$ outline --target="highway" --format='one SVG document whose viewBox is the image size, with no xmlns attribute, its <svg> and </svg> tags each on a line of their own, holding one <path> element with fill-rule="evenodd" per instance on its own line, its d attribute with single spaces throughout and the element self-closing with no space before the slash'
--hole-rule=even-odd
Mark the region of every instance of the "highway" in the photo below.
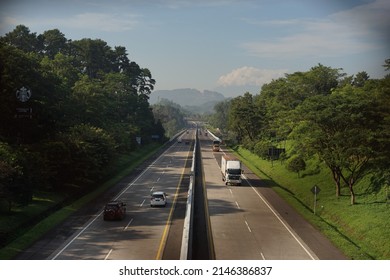
<svg viewBox="0 0 390 280">
<path fill-rule="evenodd" d="M 200 137 L 204 177 L 204 182 L 207 190 L 206 194 L 208 202 L 208 211 L 212 236 L 214 258 L 218 260 L 232 260 L 236 259 L 243 260 L 304 260 L 327 259 L 341 259 L 345 258 L 331 243 L 300 216 L 269 188 L 262 187 L 262 180 L 244 166 L 243 182 L 241 186 L 226 186 L 222 179 L 220 168 L 221 155 L 228 152 L 223 149 L 219 152 L 212 152 L 212 138 L 204 133 Z"/>
<path fill-rule="evenodd" d="M 179 195 L 186 191 L 181 189 L 181 183 L 186 176 L 188 161 L 191 161 L 190 149 L 195 130 L 190 130 L 188 134 L 184 132 L 182 143 L 175 143 L 160 156 L 135 179 L 127 184 L 119 194 L 115 196 L 112 200 L 123 200 L 127 205 L 127 213 L 125 219 L 118 221 L 104 221 L 102 215 L 104 204 L 95 215 L 51 254 L 48 259 L 69 260 L 75 259 L 104 260 L 132 259 L 139 260 L 164 259 L 164 249 L 168 247 L 180 251 L 180 247 L 171 243 L 180 243 L 182 230 L 181 226 L 176 227 L 176 232 L 170 231 L 174 217 L 181 216 L 175 213 L 175 207 L 179 200 Z M 166 207 L 150 207 L 150 195 L 152 191 L 165 191 L 168 196 L 168 203 Z M 169 236 L 178 242 L 169 241 Z M 172 255 L 172 251 L 166 255 Z"/>
<path fill-rule="evenodd" d="M 135 174 L 125 178 L 109 192 L 66 221 L 23 253 L 17 259 L 96 260 L 179 260 L 181 248 L 194 141 L 196 129 L 191 129 L 183 133 L 181 141 L 175 141 L 157 156 L 142 166 Z M 271 189 L 264 185 L 264 179 L 258 177 L 245 166 L 242 186 L 226 186 L 222 179 L 220 168 L 221 155 L 228 152 L 223 145 L 220 152 L 212 152 L 212 137 L 203 132 L 199 136 L 199 150 L 196 154 L 200 156 L 196 161 L 196 176 L 194 213 L 192 249 L 192 254 L 188 259 L 199 260 L 215 259 L 220 260 L 307 260 L 325 259 L 329 260 L 346 259 L 344 255 L 285 202 Z M 126 218 L 120 221 L 104 221 L 102 214 L 105 203 L 115 199 L 124 201 L 127 205 Z M 152 191 L 165 191 L 168 195 L 168 205 L 164 207 L 150 207 L 150 195 Z"/>
</svg>

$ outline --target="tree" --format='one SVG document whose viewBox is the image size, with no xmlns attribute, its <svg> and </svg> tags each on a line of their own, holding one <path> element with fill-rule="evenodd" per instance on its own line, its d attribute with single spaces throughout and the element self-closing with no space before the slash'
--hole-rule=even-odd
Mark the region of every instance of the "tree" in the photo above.
<svg viewBox="0 0 390 280">
<path fill-rule="evenodd" d="M 169 137 L 171 137 L 180 130 L 184 128 L 186 124 L 185 116 L 182 109 L 179 105 L 172 102 L 166 99 L 162 99 L 160 102 L 152 106 L 153 114 L 155 119 L 164 127 L 166 135 Z"/>
<path fill-rule="evenodd" d="M 319 64 L 306 72 L 297 72 L 290 74 L 286 74 L 285 77 L 274 80 L 269 83 L 262 86 L 260 94 L 255 97 L 255 103 L 261 115 L 263 120 L 261 136 L 263 138 L 286 139 L 288 135 L 291 131 L 294 125 L 291 121 L 291 112 L 307 98 L 318 95 L 328 95 L 340 85 L 341 80 L 345 75 L 340 69 L 336 69 Z"/>
<path fill-rule="evenodd" d="M 376 137 L 380 132 L 380 128 L 383 123 L 383 116 L 376 111 L 379 104 L 373 97 L 371 93 L 358 88 L 348 85 L 343 88 L 336 90 L 330 95 L 325 96 L 321 95 L 315 96 L 306 100 L 297 108 L 296 112 L 299 123 L 291 135 L 296 141 L 298 149 L 309 154 L 317 154 L 321 160 L 323 160 L 332 172 L 334 180 L 336 184 L 336 196 L 340 195 L 341 179 L 345 182 L 349 188 L 351 199 L 351 204 L 355 203 L 354 185 L 370 170 L 371 164 L 378 156 L 378 142 Z"/>
<path fill-rule="evenodd" d="M 42 36 L 43 46 L 43 53 L 51 59 L 53 59 L 57 54 L 61 53 L 65 54 L 64 55 L 68 53 L 68 47 L 67 43 L 68 41 L 63 33 L 62 33 L 57 29 L 53 29 L 51 30 L 46 31 L 40 36 Z"/>
<path fill-rule="evenodd" d="M 253 147 L 254 141 L 259 133 L 262 124 L 262 120 L 261 115 L 259 115 L 255 105 L 253 101 L 253 96 L 248 92 L 241 96 L 237 97 L 232 100 L 229 115 L 229 129 L 235 132 L 239 139 L 246 139 L 247 143 Z"/>
<path fill-rule="evenodd" d="M 305 170 L 306 168 L 306 164 L 302 156 L 292 156 L 287 162 L 287 169 L 292 172 L 296 172 L 298 175 L 299 178 L 299 172 Z"/>
<path fill-rule="evenodd" d="M 31 179 L 28 175 L 27 169 L 24 162 L 26 155 L 21 156 L 18 150 L 13 149 L 11 146 L 4 142 L 0 142 L 0 200 L 6 201 L 8 204 L 8 211 L 10 212 L 14 204 L 20 204 L 24 205 L 30 202 L 32 198 L 32 188 Z"/>
<path fill-rule="evenodd" d="M 228 123 L 227 121 L 229 116 L 230 110 L 231 101 L 230 100 L 226 100 L 218 103 L 214 106 L 214 110 L 215 112 L 210 120 L 211 124 L 215 127 L 220 129 L 223 131 L 227 131 L 228 129 Z"/>
<path fill-rule="evenodd" d="M 2 86 L 0 98 L 0 119 L 2 124 L 0 128 L 0 133 L 10 141 L 14 142 L 33 143 L 52 133 L 55 128 L 59 111 L 58 105 L 63 96 L 63 92 L 60 86 L 60 80 L 51 72 L 43 68 L 40 63 L 40 57 L 34 53 L 26 53 L 12 46 L 2 46 L 0 49 L 0 58 L 2 62 L 0 81 Z M 19 102 L 15 96 L 16 92 L 24 87 L 30 91 L 31 95 L 30 99 L 25 102 Z M 30 113 L 24 116 L 18 114 L 17 108 L 25 108 Z"/>
<path fill-rule="evenodd" d="M 6 34 L 5 35 L 5 36 L 1 38 L 1 43 L 9 45 L 17 48 L 25 52 L 34 52 L 39 53 L 42 48 L 42 44 L 41 40 L 39 40 L 36 34 L 37 33 L 31 33 L 30 29 L 27 27 L 23 25 L 17 25 L 14 30 Z"/>
<path fill-rule="evenodd" d="M 150 70 L 146 68 L 141 68 L 138 64 L 134 62 L 130 62 L 129 68 L 125 72 L 132 80 L 132 85 L 138 94 L 142 96 L 142 98 L 147 99 L 148 99 L 150 94 L 153 90 L 156 82 L 152 77 Z"/>
<path fill-rule="evenodd" d="M 341 72 L 342 70 L 341 68 L 337 69 L 325 66 L 319 63 L 317 66 L 311 68 L 305 75 L 306 83 L 312 96 L 318 94 L 323 95 L 327 95 L 331 93 L 333 89 L 337 88 L 341 79 L 347 75 Z"/>
<path fill-rule="evenodd" d="M 79 180 L 91 180 L 93 181 L 102 177 L 103 171 L 113 158 L 114 154 L 114 148 L 115 146 L 114 141 L 110 135 L 102 129 L 89 125 L 81 124 L 70 128 L 68 132 L 62 134 L 63 141 L 68 145 L 70 153 L 72 156 L 72 166 L 70 167 L 73 171 L 73 175 Z"/>
<path fill-rule="evenodd" d="M 62 90 L 70 94 L 72 88 L 75 84 L 79 77 L 79 73 L 78 69 L 74 65 L 74 58 L 70 56 L 66 55 L 62 53 L 56 53 L 52 59 L 47 56 L 43 57 L 41 61 L 41 65 L 46 71 L 50 72 L 54 75 L 60 80 L 61 84 Z"/>
<path fill-rule="evenodd" d="M 119 71 L 120 73 L 128 70 L 130 65 L 130 61 L 125 47 L 120 46 L 116 46 L 114 52 L 113 57 L 114 55 L 114 66 L 113 68 L 114 72 Z"/>
<path fill-rule="evenodd" d="M 15 200 L 12 190 L 13 190 L 13 182 L 16 181 L 21 169 L 19 165 L 15 161 L 15 154 L 12 152 L 10 147 L 5 143 L 0 142 L 0 200 L 6 201 L 8 204 L 8 212 L 10 212 L 13 204 Z"/>
<path fill-rule="evenodd" d="M 149 70 L 141 67 L 134 61 L 130 62 L 125 47 L 117 47 L 113 50 L 104 40 L 83 39 L 76 41 L 67 40 L 58 29 L 48 30 L 38 36 L 22 24 L 13 31 L 0 38 L 0 85 L 0 139 L 15 148 L 15 154 L 23 154 L 19 163 L 21 173 L 11 162 L 0 159 L 0 193 L 7 193 L 14 201 L 28 202 L 35 187 L 47 190 L 58 190 L 64 183 L 77 184 L 101 178 L 104 174 L 116 152 L 129 152 L 137 148 L 136 136 L 141 136 L 144 144 L 153 141 L 152 135 L 159 135 L 161 141 L 165 141 L 163 123 L 154 118 L 148 99 L 155 83 Z M 27 102 L 19 102 L 14 94 L 24 86 L 32 96 Z M 31 115 L 19 116 L 17 112 L 25 107 Z"/>
<path fill-rule="evenodd" d="M 106 73 L 110 72 L 112 69 L 112 49 L 108 46 L 106 42 L 100 39 L 93 40 L 88 38 L 84 38 L 84 39 L 73 41 L 73 44 L 76 48 L 77 59 L 80 63 L 81 68 L 80 71 L 87 74 L 89 78 L 93 79 L 98 77 L 99 72 Z"/>
<path fill-rule="evenodd" d="M 357 73 L 355 77 L 353 79 L 352 84 L 355 86 L 359 87 L 363 87 L 368 79 L 369 81 L 369 76 L 367 72 L 363 71 L 358 73 Z"/>
<path fill-rule="evenodd" d="M 390 59 L 386 59 L 385 62 L 386 63 L 382 66 L 385 68 L 385 71 L 389 71 L 390 69 Z"/>
</svg>

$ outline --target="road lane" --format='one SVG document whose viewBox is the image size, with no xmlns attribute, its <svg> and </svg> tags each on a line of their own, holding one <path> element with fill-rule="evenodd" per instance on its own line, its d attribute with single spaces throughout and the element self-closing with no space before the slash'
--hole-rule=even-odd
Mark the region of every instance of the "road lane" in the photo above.
<svg viewBox="0 0 390 280">
<path fill-rule="evenodd" d="M 309 248 L 297 235 L 255 188 L 249 184 L 247 180 L 244 180 L 242 186 L 226 186 L 222 180 L 219 164 L 222 152 L 217 153 L 213 153 L 211 147 L 211 140 L 201 140 L 202 150 L 202 158 L 207 194 L 215 254 L 216 259 L 261 259 L 284 260 L 292 259 L 296 260 L 313 259 L 317 259 L 316 255 L 312 252 Z"/>
<path fill-rule="evenodd" d="M 127 205 L 127 215 L 123 221 L 103 221 L 101 210 L 97 213 L 77 232 L 71 237 L 55 252 L 48 259 L 136 259 L 141 260 L 161 258 L 162 252 L 165 244 L 178 187 L 182 178 L 187 159 L 190 154 L 190 145 L 186 145 L 183 140 L 183 143 L 175 143 L 146 169 L 133 181 L 127 184 L 123 190 L 113 198 L 123 200 Z M 168 207 L 150 207 L 149 199 L 151 191 L 160 191 L 168 193 Z M 183 135 L 189 139 L 194 137 L 193 130 L 191 133 Z"/>
</svg>

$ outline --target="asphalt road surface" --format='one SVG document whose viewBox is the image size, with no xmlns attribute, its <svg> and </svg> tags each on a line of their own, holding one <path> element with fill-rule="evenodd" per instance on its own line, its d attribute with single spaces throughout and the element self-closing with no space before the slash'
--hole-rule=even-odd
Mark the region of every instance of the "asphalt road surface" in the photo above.
<svg viewBox="0 0 390 280">
<path fill-rule="evenodd" d="M 327 239 L 307 222 L 293 209 L 288 205 L 271 189 L 264 186 L 261 179 L 244 166 L 244 179 L 241 186 L 226 186 L 222 179 L 220 168 L 220 162 L 222 154 L 227 152 L 223 150 L 219 152 L 212 152 L 212 140 L 202 132 L 201 141 L 203 167 L 207 192 L 208 206 L 215 259 L 220 260 L 232 260 L 236 259 L 243 260 L 253 259 L 276 260 L 304 260 L 327 259 L 347 259 L 344 255 Z"/>
<path fill-rule="evenodd" d="M 186 203 L 183 195 L 186 191 L 184 186 L 188 187 L 187 175 L 191 161 L 191 149 L 195 131 L 191 129 L 188 133 L 184 133 L 181 143 L 176 142 L 160 155 L 139 170 L 137 175 L 126 178 L 115 187 L 111 197 L 106 196 L 87 206 L 92 209 L 84 209 L 59 226 L 27 250 L 18 256 L 18 259 L 98 260 L 133 259 L 137 260 L 176 259 L 180 253 L 181 236 L 183 228 L 180 224 L 185 212 L 185 208 L 179 206 Z M 127 205 L 126 217 L 119 221 L 103 221 L 103 206 L 110 200 L 123 200 Z M 150 207 L 150 195 L 152 191 L 165 191 L 168 196 L 168 203 L 166 207 Z M 165 252 L 165 248 L 170 248 L 169 252 Z"/>
<path fill-rule="evenodd" d="M 180 259 L 180 249 L 192 151 L 195 134 L 195 129 L 183 134 L 181 143 L 176 142 L 154 158 L 144 163 L 137 171 L 125 178 L 109 192 L 69 218 L 62 224 L 51 231 L 29 249 L 19 255 L 17 259 L 105 260 L 110 259 L 145 260 L 164 259 L 171 260 Z M 202 232 L 207 232 L 207 236 L 198 233 L 196 238 L 197 254 L 194 259 L 241 260 L 301 260 L 324 259 L 334 260 L 346 258 L 330 241 L 306 221 L 271 189 L 266 187 L 263 179 L 259 178 L 244 166 L 244 178 L 242 186 L 226 186 L 222 179 L 220 168 L 221 155 L 227 151 L 212 152 L 212 139 L 203 133 L 199 136 L 202 160 L 200 166 L 202 170 L 199 188 L 202 188 L 205 201 L 200 204 L 199 218 Z M 102 212 L 105 203 L 113 199 L 123 200 L 127 205 L 127 214 L 123 221 L 103 221 Z M 150 192 L 159 190 L 168 193 L 168 206 L 150 208 Z"/>
</svg>

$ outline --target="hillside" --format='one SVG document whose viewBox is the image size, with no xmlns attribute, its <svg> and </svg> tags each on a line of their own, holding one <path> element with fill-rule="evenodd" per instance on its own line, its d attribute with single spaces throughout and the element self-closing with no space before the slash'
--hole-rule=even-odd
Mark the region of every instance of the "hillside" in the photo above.
<svg viewBox="0 0 390 280">
<path fill-rule="evenodd" d="M 219 102 L 224 100 L 225 98 L 222 94 L 217 92 L 205 90 L 202 92 L 196 89 L 184 88 L 185 89 L 163 90 L 157 90 L 151 93 L 149 101 L 151 105 L 158 103 L 160 100 L 165 99 L 169 100 L 183 107 L 192 112 L 203 113 L 212 112 L 215 104 Z"/>
</svg>

